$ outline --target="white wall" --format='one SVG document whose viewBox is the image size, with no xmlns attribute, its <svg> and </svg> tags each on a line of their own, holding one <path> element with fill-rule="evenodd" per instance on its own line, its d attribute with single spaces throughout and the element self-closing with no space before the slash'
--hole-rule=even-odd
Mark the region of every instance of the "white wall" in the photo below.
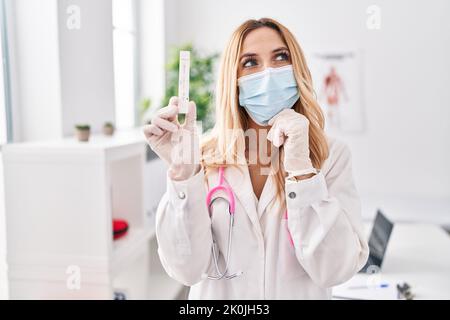
<svg viewBox="0 0 450 320">
<path fill-rule="evenodd" d="M 6 252 L 6 232 L 5 209 L 4 190 L 3 165 L 3 161 L 0 161 L 0 300 L 7 299 L 8 297 L 8 286 L 7 275 Z M 2 155 L 0 150 L 0 160 L 2 159 Z"/>
<path fill-rule="evenodd" d="M 112 26 L 112 0 L 58 0 L 59 51 L 61 79 L 62 124 L 63 136 L 72 135 L 74 131 L 74 125 L 78 123 L 90 123 L 92 132 L 100 132 L 104 123 L 108 121 L 114 122 L 114 88 Z M 66 25 L 68 16 L 67 8 L 71 5 L 77 5 L 81 11 L 81 29 L 70 30 Z"/>
<path fill-rule="evenodd" d="M 57 22 L 56 0 L 38 0 L 34 1 L 24 0 L 10 1 L 9 9 L 11 14 L 8 18 L 12 21 L 11 27 L 10 45 L 12 62 L 12 75 L 16 86 L 13 95 L 15 136 L 16 140 L 26 140 L 49 139 L 60 135 L 61 130 L 60 87 L 59 67 Z"/>
<path fill-rule="evenodd" d="M 166 5 L 164 0 L 139 0 L 139 62 L 140 66 L 139 70 L 140 88 L 139 100 L 150 97 L 152 101 L 152 107 L 158 107 L 161 100 L 164 96 L 165 84 L 165 35 L 164 31 L 165 25 L 164 6 Z"/>
<path fill-rule="evenodd" d="M 181 37 L 181 31 L 194 32 L 200 28 L 194 25 L 200 21 L 193 21 L 188 17 L 184 17 L 184 19 L 180 21 L 179 17 L 184 14 L 183 8 L 185 4 L 188 8 L 192 4 L 194 8 L 189 8 L 189 12 L 194 11 L 196 7 L 198 9 L 199 4 L 195 2 L 187 1 L 188 3 L 178 0 L 164 0 L 164 10 L 165 14 L 164 23 L 165 36 L 166 54 L 166 59 L 170 51 L 171 46 L 176 46 L 184 43 L 184 41 Z M 210 10 L 204 8 L 204 12 L 209 12 Z M 222 1 L 216 1 L 219 6 Z M 184 37 L 190 41 L 191 37 Z M 215 6 L 207 6 L 211 8 Z"/>
<path fill-rule="evenodd" d="M 364 51 L 363 80 L 365 107 L 369 126 L 363 135 L 349 135 L 342 137 L 349 143 L 353 153 L 355 178 L 361 194 L 404 194 L 425 197 L 450 197 L 450 91 L 447 87 L 450 83 L 450 21 L 446 16 L 450 9 L 450 2 L 446 0 L 416 1 L 398 0 L 394 1 L 382 0 L 377 1 L 355 0 L 286 0 L 282 1 L 260 0 L 241 1 L 237 0 L 219 1 L 197 0 L 184 1 L 178 0 L 169 13 L 171 20 L 170 30 L 174 33 L 171 38 L 174 42 L 183 43 L 191 40 L 197 46 L 208 51 L 222 50 L 232 31 L 247 18 L 273 17 L 287 26 L 295 35 L 307 54 L 318 48 L 360 48 Z M 377 4 L 382 10 L 381 30 L 376 31 L 366 29 L 367 6 Z"/>
<path fill-rule="evenodd" d="M 78 123 L 89 123 L 93 132 L 99 132 L 104 122 L 114 120 L 114 91 L 112 37 L 112 15 L 111 0 L 98 0 L 94 1 L 84 0 L 39 0 L 33 1 L 25 0 L 9 1 L 10 20 L 14 22 L 10 31 L 11 66 L 12 70 L 13 90 L 14 133 L 15 141 L 25 141 L 51 139 L 74 134 L 74 125 Z M 66 10 L 69 5 L 78 5 L 81 10 L 81 30 L 69 30 L 66 25 L 69 16 Z"/>
</svg>

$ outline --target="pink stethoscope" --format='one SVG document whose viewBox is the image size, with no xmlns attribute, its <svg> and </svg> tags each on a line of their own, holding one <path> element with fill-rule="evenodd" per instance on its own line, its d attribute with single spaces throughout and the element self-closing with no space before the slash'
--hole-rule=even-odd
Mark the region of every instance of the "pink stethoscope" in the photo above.
<svg viewBox="0 0 450 320">
<path fill-rule="evenodd" d="M 219 169 L 219 181 L 218 185 L 209 190 L 206 197 L 206 202 L 208 209 L 210 217 L 212 216 L 211 206 L 216 200 L 220 199 L 225 201 L 228 205 L 229 217 L 230 215 L 229 224 L 228 240 L 227 251 L 227 257 L 225 261 L 225 269 L 223 272 L 219 270 L 218 263 L 219 258 L 217 252 L 215 237 L 213 235 L 213 240 L 212 251 L 214 263 L 217 275 L 213 276 L 208 276 L 208 279 L 213 280 L 218 280 L 225 279 L 229 280 L 234 278 L 244 273 L 241 271 L 228 275 L 228 269 L 229 265 L 232 241 L 232 232 L 234 224 L 235 204 L 235 196 L 233 191 L 230 186 L 226 185 L 224 182 L 224 168 L 222 165 Z M 226 197 L 219 196 L 212 199 L 213 195 L 219 191 L 224 191 L 227 195 L 228 199 L 224 198 Z M 290 233 L 287 229 L 288 233 L 290 242 L 293 247 L 294 244 Z M 287 219 L 287 209 L 284 215 L 284 219 Z"/>
</svg>

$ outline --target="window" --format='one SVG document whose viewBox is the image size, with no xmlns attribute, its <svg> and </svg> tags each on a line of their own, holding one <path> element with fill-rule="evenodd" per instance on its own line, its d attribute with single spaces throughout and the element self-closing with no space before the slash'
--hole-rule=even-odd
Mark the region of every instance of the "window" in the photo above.
<svg viewBox="0 0 450 320">
<path fill-rule="evenodd" d="M 0 146 L 10 141 L 12 137 L 10 130 L 11 118 L 10 118 L 9 87 L 8 56 L 7 51 L 6 22 L 5 5 L 4 0 L 0 0 L 0 82 Z M 3 169 L 3 162 L 0 154 L 0 300 L 8 298 L 8 282 L 6 262 L 6 228 L 4 200 Z"/>
<path fill-rule="evenodd" d="M 113 39 L 114 61 L 115 97 L 116 104 L 115 115 L 117 128 L 130 128 L 136 126 L 137 104 L 137 22 L 136 24 L 137 15 L 136 4 L 134 0 L 113 0 Z"/>
<path fill-rule="evenodd" d="M 4 0 L 0 0 L 0 54 L 1 58 L 0 69 L 0 145 L 7 143 L 11 137 L 12 139 L 9 125 L 11 125 L 11 119 L 10 117 L 11 113 L 9 99 L 9 89 L 8 54 L 6 26 L 6 22 L 5 5 Z"/>
<path fill-rule="evenodd" d="M 7 141 L 7 131 L 6 118 L 7 120 L 6 111 L 5 95 L 4 92 L 5 92 L 4 87 L 4 80 L 3 63 L 1 63 L 0 66 L 0 145 L 5 144 Z M 0 36 L 0 42 L 1 40 L 1 34 Z"/>
</svg>

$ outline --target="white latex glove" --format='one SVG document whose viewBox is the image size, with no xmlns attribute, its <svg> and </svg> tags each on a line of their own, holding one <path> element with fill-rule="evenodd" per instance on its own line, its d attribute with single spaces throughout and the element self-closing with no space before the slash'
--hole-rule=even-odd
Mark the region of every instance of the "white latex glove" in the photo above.
<svg viewBox="0 0 450 320">
<path fill-rule="evenodd" d="M 178 97 L 172 97 L 169 101 L 169 105 L 159 110 L 156 116 L 153 117 L 150 125 L 144 125 L 143 130 L 150 148 L 163 160 L 169 165 L 168 175 L 171 179 L 180 181 L 185 180 L 194 175 L 200 170 L 199 158 L 200 160 L 199 140 L 196 123 L 196 104 L 192 101 L 188 103 L 188 113 L 186 114 L 185 123 L 181 126 L 177 117 L 179 111 L 178 106 Z"/>
<path fill-rule="evenodd" d="M 284 166 L 285 170 L 288 174 L 288 179 L 293 177 L 311 173 L 316 173 L 316 171 L 312 164 L 310 157 L 309 144 L 309 120 L 303 115 L 292 109 L 285 109 L 272 118 L 268 123 L 268 124 L 272 126 L 267 135 L 267 139 L 277 148 L 284 144 Z"/>
</svg>

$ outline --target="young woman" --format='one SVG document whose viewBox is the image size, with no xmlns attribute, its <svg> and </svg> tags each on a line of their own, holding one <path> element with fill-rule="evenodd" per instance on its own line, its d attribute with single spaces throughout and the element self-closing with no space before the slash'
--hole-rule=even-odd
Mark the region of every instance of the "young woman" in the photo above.
<svg viewBox="0 0 450 320">
<path fill-rule="evenodd" d="M 291 32 L 277 21 L 266 18 L 246 21 L 234 32 L 222 56 L 216 92 L 216 125 L 200 145 L 196 129 L 195 103 L 190 101 L 184 125 L 177 122 L 178 100 L 174 96 L 144 130 L 149 145 L 169 166 L 167 177 L 167 190 L 159 205 L 156 220 L 156 231 L 161 262 L 170 276 L 191 288 L 189 298 L 194 299 L 327 299 L 331 297 L 331 288 L 349 279 L 362 268 L 368 258 L 368 247 L 363 230 L 360 212 L 360 201 L 353 181 L 350 152 L 346 144 L 325 135 L 323 115 L 314 95 L 311 76 L 301 49 Z M 180 153 L 192 155 L 191 161 L 181 160 Z"/>
</svg>

